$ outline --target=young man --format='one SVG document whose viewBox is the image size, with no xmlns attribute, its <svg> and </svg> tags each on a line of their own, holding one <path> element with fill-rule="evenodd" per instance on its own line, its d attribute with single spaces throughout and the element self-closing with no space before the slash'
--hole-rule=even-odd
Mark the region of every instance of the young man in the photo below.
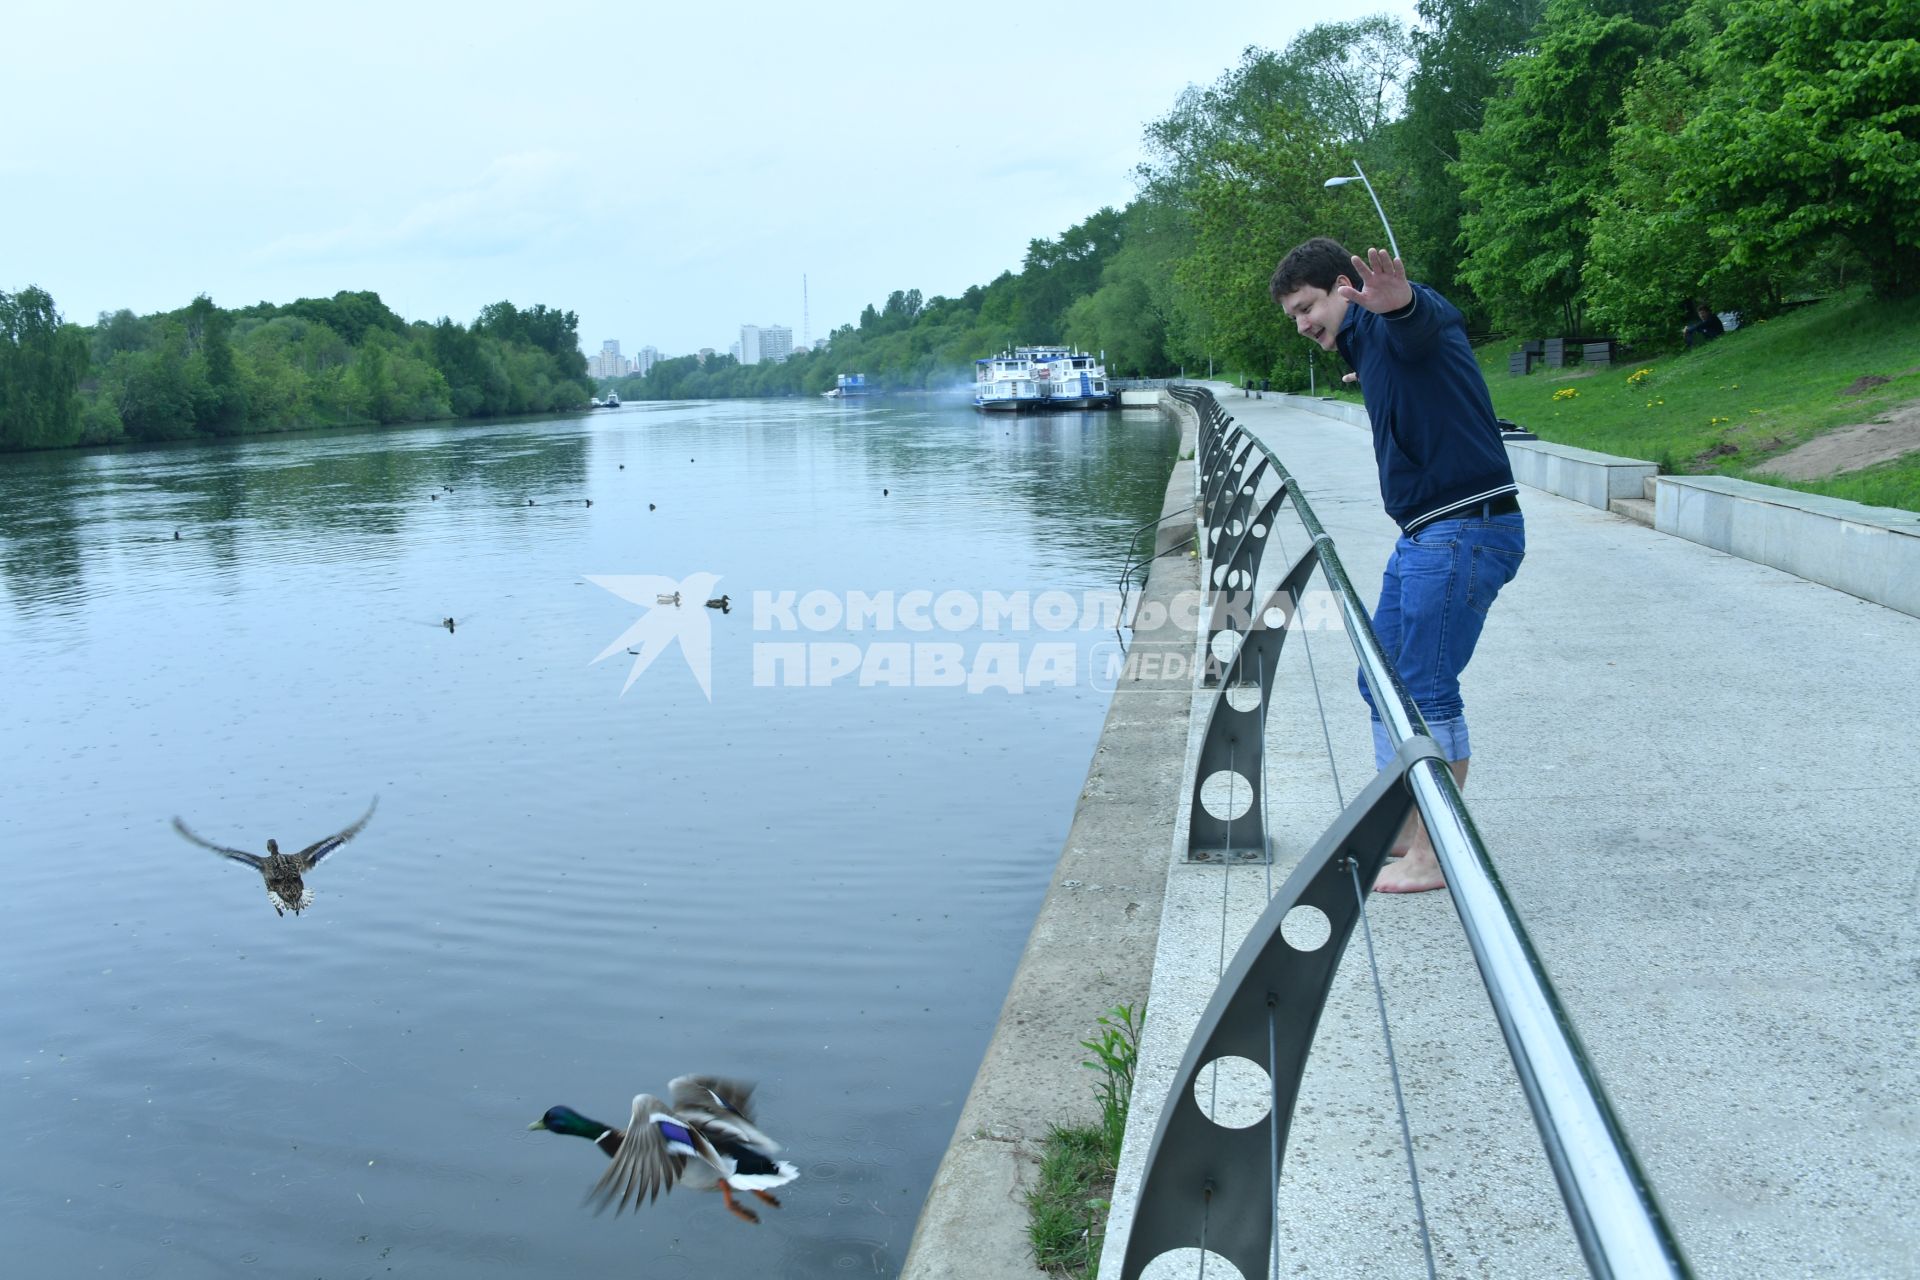
<svg viewBox="0 0 1920 1280">
<path fill-rule="evenodd" d="M 1369 413 L 1383 504 L 1402 531 L 1387 566 L 1373 627 L 1461 785 L 1465 782 L 1471 749 L 1458 679 L 1474 652 L 1488 609 L 1524 557 L 1525 535 L 1515 485 L 1487 388 L 1468 344 L 1462 314 L 1434 290 L 1409 281 L 1402 262 L 1375 248 L 1362 260 L 1331 239 L 1316 237 L 1288 252 L 1271 278 L 1270 295 L 1294 321 L 1300 334 L 1329 351 L 1338 351 L 1355 372 Z M 1385 892 L 1422 892 L 1446 883 L 1417 812 L 1402 836 L 1406 854 L 1381 872 L 1374 889 Z M 1391 745 L 1363 678 L 1359 687 L 1371 710 L 1377 769 L 1391 760 Z"/>
</svg>

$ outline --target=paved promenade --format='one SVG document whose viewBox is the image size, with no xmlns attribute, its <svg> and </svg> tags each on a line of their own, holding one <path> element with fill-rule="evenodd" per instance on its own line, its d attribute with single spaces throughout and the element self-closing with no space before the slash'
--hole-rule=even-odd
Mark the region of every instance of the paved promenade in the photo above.
<svg viewBox="0 0 1920 1280">
<path fill-rule="evenodd" d="M 1464 685 L 1476 754 L 1464 795 L 1504 880 L 1696 1269 L 1702 1277 L 1920 1275 L 1920 923 L 1919 619 L 1535 490 L 1522 490 L 1530 546 L 1523 570 L 1498 601 Z M 1439 1274 L 1536 1277 L 1586 1274 L 1447 893 L 1369 900 Z M 1185 866 L 1172 848 L 1135 1106 L 1102 1275 L 1114 1277 L 1158 1104 L 1221 966 L 1293 863 L 1373 772 L 1350 646 L 1326 610 L 1327 625 L 1289 640 L 1270 717 L 1268 780 L 1278 866 Z M 1425 1274 L 1364 945 L 1356 932 L 1310 1059 L 1283 1177 L 1277 1275 L 1381 1277 Z M 1264 438 L 1298 480 L 1370 607 L 1395 530 L 1381 511 L 1368 433 L 1273 396 L 1257 401 L 1218 385 L 1221 406 Z M 1263 592 L 1306 543 L 1286 513 L 1260 575 Z"/>
</svg>

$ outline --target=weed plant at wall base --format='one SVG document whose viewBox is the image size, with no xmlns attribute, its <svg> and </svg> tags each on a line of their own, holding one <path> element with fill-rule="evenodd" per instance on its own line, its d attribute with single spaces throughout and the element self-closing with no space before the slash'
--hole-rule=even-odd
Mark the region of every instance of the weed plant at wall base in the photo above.
<svg viewBox="0 0 1920 1280">
<path fill-rule="evenodd" d="M 1037 1267 L 1053 1275 L 1079 1277 L 1090 1276 L 1098 1263 L 1134 1078 L 1144 1006 L 1117 1005 L 1098 1018 L 1099 1036 L 1080 1042 L 1094 1056 L 1081 1065 L 1102 1075 L 1094 1090 L 1102 1112 L 1098 1125 L 1052 1128 L 1046 1138 L 1036 1186 L 1028 1193 L 1029 1237 Z"/>
</svg>

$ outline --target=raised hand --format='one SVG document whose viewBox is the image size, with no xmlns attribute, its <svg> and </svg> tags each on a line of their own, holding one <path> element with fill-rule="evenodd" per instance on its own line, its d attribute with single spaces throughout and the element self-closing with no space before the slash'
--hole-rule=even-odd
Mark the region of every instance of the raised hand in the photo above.
<svg viewBox="0 0 1920 1280">
<path fill-rule="evenodd" d="M 1366 261 L 1357 255 L 1351 257 L 1361 287 L 1356 288 L 1349 284 L 1336 284 L 1336 292 L 1343 298 L 1379 315 L 1400 310 L 1414 299 L 1403 261 L 1378 248 L 1369 248 Z"/>
</svg>

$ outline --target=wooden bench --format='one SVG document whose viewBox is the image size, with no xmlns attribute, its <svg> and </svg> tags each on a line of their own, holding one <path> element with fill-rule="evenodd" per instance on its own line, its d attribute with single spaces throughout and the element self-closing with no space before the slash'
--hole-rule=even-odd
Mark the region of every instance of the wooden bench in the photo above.
<svg viewBox="0 0 1920 1280">
<path fill-rule="evenodd" d="M 1543 356 L 1546 366 L 1551 369 L 1565 368 L 1567 342 L 1566 338 L 1549 338 L 1543 342 Z"/>
<path fill-rule="evenodd" d="M 1538 340 L 1524 342 L 1520 350 L 1510 354 L 1509 365 L 1510 376 L 1523 376 L 1530 373 L 1535 363 L 1544 358 L 1545 342 Z"/>
<path fill-rule="evenodd" d="M 1619 356 L 1619 345 L 1616 340 L 1610 338 L 1584 342 L 1582 346 L 1582 362 L 1589 367 L 1604 367 L 1612 365 Z"/>
</svg>

